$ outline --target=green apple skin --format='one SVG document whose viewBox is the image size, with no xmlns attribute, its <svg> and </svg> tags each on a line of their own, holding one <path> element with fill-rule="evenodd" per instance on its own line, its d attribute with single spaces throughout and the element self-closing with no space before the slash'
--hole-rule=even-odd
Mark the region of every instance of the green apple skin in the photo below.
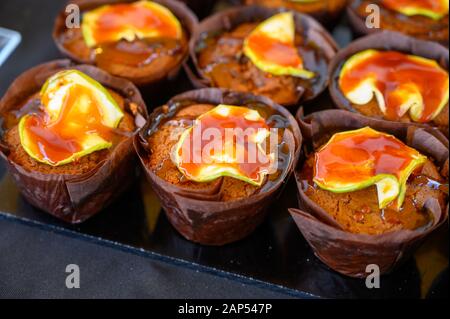
<svg viewBox="0 0 450 319">
<path fill-rule="evenodd" d="M 118 104 L 106 89 L 98 82 L 78 70 L 66 70 L 57 73 L 48 79 L 41 89 L 40 93 L 41 97 L 51 93 L 56 96 L 58 95 L 58 90 L 64 90 L 64 86 L 76 84 L 86 87 L 93 92 L 98 100 L 98 104 L 102 109 L 101 113 L 103 116 L 102 122 L 106 127 L 117 128 L 124 115 Z M 61 166 L 71 163 L 80 158 L 87 155 L 100 150 L 110 148 L 112 143 L 103 139 L 95 133 L 87 135 L 85 140 L 81 141 L 82 150 L 73 154 L 69 157 L 57 162 L 53 162 L 34 153 L 31 146 L 33 142 L 29 137 L 27 133 L 25 124 L 29 117 L 35 115 L 25 115 L 20 119 L 18 127 L 21 144 L 28 155 L 37 161 L 52 166 Z M 50 110 L 48 106 L 44 105 L 44 111 L 49 115 L 50 119 L 57 120 L 63 104 L 59 104 L 60 108 L 54 108 Z M 64 99 L 63 95 L 60 99 Z"/>
<path fill-rule="evenodd" d="M 396 205 L 396 209 L 400 209 L 403 204 L 406 192 L 406 182 L 413 171 L 424 164 L 427 160 L 426 156 L 419 154 L 419 156 L 415 157 L 409 164 L 400 174 L 399 179 L 397 176 L 390 174 L 379 174 L 368 179 L 358 183 L 346 184 L 342 185 L 337 183 L 324 183 L 318 179 L 314 178 L 313 181 L 322 189 L 335 193 L 346 193 L 364 189 L 375 185 L 377 189 L 379 209 L 383 209 L 390 205 L 395 200 L 397 200 Z M 365 127 L 360 129 L 340 133 L 336 133 L 342 135 L 346 134 L 351 135 L 358 132 L 362 132 L 368 129 L 373 130 L 369 127 Z M 322 147 L 323 149 L 333 142 L 333 138 L 336 134 Z M 393 190 L 395 191 L 384 192 L 384 190 L 387 185 L 389 190 Z"/>
<path fill-rule="evenodd" d="M 276 35 L 279 40 L 286 43 L 294 43 L 295 33 L 295 27 L 293 13 L 291 12 L 283 12 L 275 15 L 264 21 L 256 27 L 248 37 L 244 41 L 243 52 L 249 58 L 256 67 L 263 71 L 277 76 L 286 75 L 307 79 L 312 79 L 315 75 L 315 73 L 303 68 L 288 66 L 281 66 L 268 61 L 262 60 L 258 55 L 258 54 L 251 49 L 248 43 L 248 38 L 256 32 L 266 33 L 272 37 Z"/>
</svg>

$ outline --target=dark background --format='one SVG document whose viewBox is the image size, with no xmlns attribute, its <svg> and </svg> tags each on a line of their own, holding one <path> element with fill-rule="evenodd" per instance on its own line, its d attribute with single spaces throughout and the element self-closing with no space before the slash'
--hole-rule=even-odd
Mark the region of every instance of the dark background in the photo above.
<svg viewBox="0 0 450 319">
<path fill-rule="evenodd" d="M 382 278 L 382 290 L 367 290 L 362 280 L 350 279 L 331 271 L 316 258 L 287 213 L 286 208 L 295 206 L 295 185 L 289 184 L 284 196 L 272 209 L 271 217 L 253 234 L 243 241 L 221 248 L 202 247 L 188 242 L 179 236 L 168 223 L 145 184 L 137 185 L 117 203 L 81 226 L 66 225 L 34 209 L 21 198 L 0 162 L 0 297 L 45 298 L 255 298 L 318 297 L 366 298 L 448 296 L 448 230 L 444 229 L 432 237 L 411 260 L 393 274 Z M 0 69 L 0 97 L 12 80 L 23 71 L 40 63 L 61 57 L 51 38 L 53 21 L 65 0 L 0 0 L 0 26 L 18 31 L 22 34 L 22 42 Z M 81 271 L 81 289 L 67 289 L 65 285 L 67 264 L 78 264 Z M 352 39 L 347 27 L 341 26 L 333 31 L 342 45 Z M 173 89 L 180 90 L 190 86 L 181 77 L 182 84 Z"/>
</svg>

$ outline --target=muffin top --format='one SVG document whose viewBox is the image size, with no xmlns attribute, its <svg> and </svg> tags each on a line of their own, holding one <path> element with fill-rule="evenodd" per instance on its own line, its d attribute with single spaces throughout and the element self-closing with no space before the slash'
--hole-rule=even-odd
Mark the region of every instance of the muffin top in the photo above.
<svg viewBox="0 0 450 319">
<path fill-rule="evenodd" d="M 81 28 L 67 28 L 57 20 L 55 35 L 55 40 L 61 49 L 70 56 L 80 62 L 94 64 L 112 74 L 127 78 L 138 84 L 159 80 L 181 63 L 187 55 L 189 34 L 181 20 L 167 7 L 159 3 L 145 0 L 133 2 L 107 4 L 95 7 L 87 7 L 83 12 Z"/>
<path fill-rule="evenodd" d="M 393 50 L 385 50 L 367 49 L 352 55 L 343 62 L 337 73 L 336 85 L 342 95 L 354 109 L 365 115 L 379 117 L 394 121 L 425 123 L 431 123 L 437 126 L 448 126 L 448 118 L 449 77 L 448 72 L 434 60 Z"/>
<path fill-rule="evenodd" d="M 3 140 L 10 151 L 9 159 L 26 169 L 45 173 L 66 174 L 73 175 L 82 174 L 92 169 L 108 156 L 113 149 L 123 140 L 133 135 L 136 129 L 133 115 L 129 112 L 130 108 L 138 109 L 135 105 L 115 91 L 106 88 L 92 78 L 78 70 L 68 69 L 56 73 L 47 79 L 40 92 L 35 93 L 25 99 L 23 103 L 6 113 L 4 127 L 6 131 L 3 136 Z"/>
<path fill-rule="evenodd" d="M 296 145 L 289 121 L 277 112 L 262 104 L 232 105 L 220 104 L 220 105 L 190 102 L 157 123 L 148 136 L 148 156 L 145 160 L 145 165 L 159 177 L 182 189 L 193 190 L 216 194 L 218 200 L 227 201 L 245 198 L 268 189 L 285 177 L 287 168 L 292 166 Z M 168 106 L 164 106 L 162 113 L 170 114 Z"/>
<path fill-rule="evenodd" d="M 375 235 L 402 229 L 416 229 L 428 226 L 434 218 L 424 207 L 426 201 L 433 197 L 444 208 L 445 200 L 448 195 L 448 184 L 440 174 L 432 160 L 404 144 L 393 136 L 367 128 L 337 133 L 324 145 L 308 157 L 303 167 L 297 176 L 304 187 L 305 194 L 328 213 L 344 230 L 354 233 Z"/>
<path fill-rule="evenodd" d="M 266 96 L 270 98 L 277 103 L 284 105 L 294 105 L 300 100 L 307 100 L 315 97 L 323 88 L 327 80 L 327 66 L 328 58 L 319 43 L 314 42 L 306 36 L 307 32 L 300 29 L 298 20 L 291 11 L 275 14 L 264 20 L 258 22 L 254 20 L 241 22 L 226 30 L 216 31 L 209 30 L 196 42 L 195 59 L 199 72 L 208 81 L 210 86 L 224 88 Z M 301 20 L 306 23 L 310 17 Z"/>
</svg>

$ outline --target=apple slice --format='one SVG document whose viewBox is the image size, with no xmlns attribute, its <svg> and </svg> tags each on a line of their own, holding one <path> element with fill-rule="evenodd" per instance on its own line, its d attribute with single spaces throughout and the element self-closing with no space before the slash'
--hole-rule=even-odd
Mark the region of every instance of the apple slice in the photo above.
<svg viewBox="0 0 450 319">
<path fill-rule="evenodd" d="M 65 70 L 57 73 L 48 79 L 40 91 L 42 108 L 40 113 L 24 115 L 19 122 L 19 133 L 21 144 L 29 156 L 38 161 L 53 166 L 58 166 L 67 164 L 96 151 L 112 147 L 111 136 L 111 131 L 118 126 L 124 115 L 121 109 L 106 89 L 99 83 L 85 74 L 77 70 Z"/>
<path fill-rule="evenodd" d="M 376 186 L 379 205 L 379 208 L 382 209 L 386 207 L 398 197 L 399 197 L 401 187 L 399 182 L 396 177 L 390 175 L 386 175 L 380 174 L 377 178 L 373 180 Z M 377 181 L 375 180 L 380 179 Z"/>
<path fill-rule="evenodd" d="M 123 116 L 123 112 L 106 88 L 98 82 L 82 72 L 77 70 L 65 70 L 57 73 L 50 77 L 44 84 L 40 92 L 41 98 L 45 111 L 50 117 L 50 123 L 58 119 L 62 110 L 63 102 L 70 90 L 75 85 L 82 86 L 94 94 L 90 96 L 82 95 L 78 97 L 78 106 L 80 110 L 86 112 L 91 98 L 95 98 L 97 105 L 101 110 L 102 116 L 101 121 L 105 126 L 113 128 L 117 127 Z"/>
<path fill-rule="evenodd" d="M 313 78 L 316 74 L 304 68 L 303 61 L 295 45 L 295 26 L 293 12 L 284 12 L 273 16 L 259 24 L 247 37 L 244 41 L 243 52 L 252 62 L 255 66 L 263 71 L 276 75 L 289 75 L 302 78 L 309 79 Z"/>
<path fill-rule="evenodd" d="M 387 119 L 398 120 L 408 112 L 411 119 L 416 122 L 428 122 L 434 119 L 448 103 L 449 97 L 449 79 L 448 72 L 440 67 L 436 61 L 395 51 L 380 51 L 368 49 L 355 54 L 348 59 L 342 67 L 339 76 L 339 87 L 345 97 L 352 103 L 358 105 L 365 105 L 375 98 L 380 109 Z"/>
<path fill-rule="evenodd" d="M 377 189 L 379 208 L 383 209 L 396 200 L 397 209 L 401 208 L 405 197 L 407 180 L 414 170 L 423 165 L 427 159 L 417 151 L 407 146 L 393 136 L 366 127 L 361 129 L 334 134 L 328 142 L 315 154 L 314 181 L 320 188 L 337 193 L 346 193 L 366 188 L 375 185 Z"/>
<path fill-rule="evenodd" d="M 99 136 L 94 134 L 88 135 L 81 141 L 79 145 L 69 145 L 70 148 L 74 147 L 77 151 L 73 152 L 66 150 L 62 150 L 58 151 L 58 154 L 53 153 L 49 155 L 49 147 L 40 141 L 36 144 L 36 136 L 29 131 L 29 123 L 33 121 L 33 115 L 26 115 L 19 121 L 19 131 L 21 143 L 22 146 L 29 156 L 39 162 L 52 166 L 62 166 L 73 162 L 82 157 L 99 150 L 106 149 L 112 146 L 112 143 L 105 140 Z M 39 147 L 45 147 L 42 151 Z"/>
<path fill-rule="evenodd" d="M 448 14 L 449 10 L 449 4 L 448 0 L 423 0 L 419 1 L 405 0 L 383 0 L 382 3 L 385 6 L 390 9 L 398 12 L 407 16 L 411 16 L 420 15 L 430 18 L 434 20 L 439 20 Z"/>
<path fill-rule="evenodd" d="M 409 113 L 413 121 L 420 122 L 424 122 L 424 119 L 434 119 L 444 108 L 448 104 L 449 100 L 449 77 L 448 72 L 442 69 L 436 61 L 417 56 L 410 56 L 410 58 L 420 64 L 426 65 L 430 68 L 434 69 L 436 73 L 434 80 L 429 82 L 427 88 L 431 91 L 434 96 L 439 98 L 439 102 L 434 108 L 426 107 L 426 101 L 421 100 L 418 98 L 416 98 L 416 103 L 411 103 Z M 437 92 L 434 90 L 430 90 L 430 89 L 436 86 L 443 88 Z"/>
<path fill-rule="evenodd" d="M 172 160 L 184 176 L 189 179 L 198 182 L 208 182 L 223 176 L 227 176 L 244 181 L 255 186 L 261 186 L 265 179 L 266 175 L 272 172 L 275 154 L 265 154 L 262 145 L 270 135 L 270 130 L 265 121 L 256 110 L 243 107 L 222 104 L 198 117 L 192 126 L 183 132 L 172 153 Z"/>
<path fill-rule="evenodd" d="M 87 12 L 83 15 L 82 26 L 82 32 L 85 42 L 88 47 L 95 47 L 102 43 L 115 42 L 124 39 L 130 42 L 136 39 L 153 38 L 164 37 L 178 39 L 182 38 L 182 30 L 181 23 L 169 9 L 155 2 L 143 0 L 131 3 L 122 3 L 102 6 Z"/>
</svg>

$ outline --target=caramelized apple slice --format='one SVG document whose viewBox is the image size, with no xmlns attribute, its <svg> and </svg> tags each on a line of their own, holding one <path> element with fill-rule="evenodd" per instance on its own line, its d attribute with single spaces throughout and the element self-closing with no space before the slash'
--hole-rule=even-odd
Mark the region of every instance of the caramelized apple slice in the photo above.
<svg viewBox="0 0 450 319">
<path fill-rule="evenodd" d="M 304 69 L 303 61 L 295 45 L 295 26 L 293 12 L 278 13 L 257 26 L 248 36 L 244 42 L 244 53 L 260 70 L 276 75 L 289 75 L 309 79 L 314 78 L 314 73 Z"/>
<path fill-rule="evenodd" d="M 50 123 L 58 119 L 63 109 L 62 107 L 69 91 L 73 90 L 74 86 L 79 86 L 84 88 L 93 94 L 87 95 L 79 95 L 75 101 L 82 112 L 87 112 L 89 108 L 89 104 L 95 100 L 96 104 L 101 110 L 102 115 L 101 120 L 106 127 L 116 128 L 123 116 L 123 112 L 106 88 L 96 81 L 82 72 L 77 70 L 66 70 L 57 73 L 48 79 L 41 89 L 40 94 L 42 103 L 46 112 L 50 117 Z"/>
<path fill-rule="evenodd" d="M 267 155 L 262 146 L 270 134 L 270 130 L 265 121 L 257 111 L 248 108 L 221 104 L 197 118 L 192 127 L 183 132 L 172 154 L 172 160 L 178 168 L 188 179 L 198 182 L 208 182 L 223 176 L 229 176 L 246 182 L 256 186 L 261 186 L 267 174 L 272 172 L 275 154 Z"/>
<path fill-rule="evenodd" d="M 150 1 L 140 1 L 131 3 L 122 3 L 102 6 L 93 10 L 87 12 L 83 15 L 82 26 L 82 31 L 85 42 L 88 47 L 94 47 L 102 43 L 115 42 L 124 39 L 130 42 L 136 39 L 153 38 L 164 37 L 169 38 L 180 39 L 182 35 L 182 28 L 178 19 L 165 7 L 157 3 Z"/>
<path fill-rule="evenodd" d="M 345 62 L 339 74 L 339 86 L 345 97 L 353 104 L 364 105 L 368 103 L 375 97 L 381 111 L 388 119 L 398 120 L 408 112 L 412 120 L 418 122 L 428 122 L 434 119 L 442 110 L 449 101 L 449 79 L 448 72 L 441 68 L 436 61 L 417 56 L 409 55 L 394 51 L 365 50 L 354 55 Z"/>
<path fill-rule="evenodd" d="M 56 166 L 67 164 L 96 151 L 112 147 L 112 130 L 118 126 L 124 115 L 122 111 L 110 94 L 101 84 L 76 69 L 59 72 L 48 79 L 40 91 L 42 107 L 41 113 L 29 114 L 21 118 L 19 124 L 19 133 L 21 144 L 30 157 L 38 161 L 49 165 Z"/>
<path fill-rule="evenodd" d="M 448 0 L 383 0 L 382 3 L 385 7 L 398 12 L 404 15 L 409 16 L 421 15 L 435 20 L 439 20 L 443 17 L 448 14 L 449 10 L 449 4 Z"/>
<path fill-rule="evenodd" d="M 401 208 L 405 197 L 407 180 L 413 171 L 425 163 L 426 157 L 404 144 L 393 136 L 366 127 L 361 129 L 334 134 L 327 144 L 322 147 L 315 155 L 314 182 L 321 188 L 337 193 L 346 193 L 366 188 L 373 185 L 377 187 L 378 200 L 380 209 L 384 208 L 396 201 L 397 209 Z"/>
</svg>

